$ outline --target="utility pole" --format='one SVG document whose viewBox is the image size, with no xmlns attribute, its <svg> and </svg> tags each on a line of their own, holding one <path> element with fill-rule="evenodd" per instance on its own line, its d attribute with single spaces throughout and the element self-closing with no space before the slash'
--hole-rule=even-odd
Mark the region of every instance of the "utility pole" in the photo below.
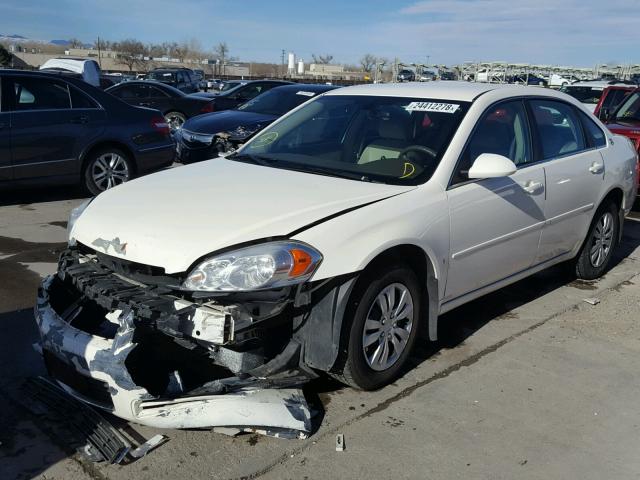
<svg viewBox="0 0 640 480">
<path fill-rule="evenodd" d="M 99 64 L 99 65 L 102 70 L 101 57 L 101 43 L 99 35 L 97 38 L 97 44 Z"/>
<path fill-rule="evenodd" d="M 281 62 L 282 68 L 281 75 L 283 79 L 285 76 L 285 57 L 286 53 L 285 49 L 282 49 L 281 54 Z"/>
</svg>

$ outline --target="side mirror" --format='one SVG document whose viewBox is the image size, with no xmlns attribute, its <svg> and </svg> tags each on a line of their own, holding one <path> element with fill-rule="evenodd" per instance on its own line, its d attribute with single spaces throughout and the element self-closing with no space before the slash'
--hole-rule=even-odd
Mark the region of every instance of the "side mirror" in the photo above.
<svg viewBox="0 0 640 480">
<path fill-rule="evenodd" d="M 517 171 L 516 165 L 509 159 L 501 155 L 489 153 L 483 153 L 477 157 L 468 173 L 468 178 L 473 179 L 496 178 L 509 176 L 513 174 Z"/>
</svg>

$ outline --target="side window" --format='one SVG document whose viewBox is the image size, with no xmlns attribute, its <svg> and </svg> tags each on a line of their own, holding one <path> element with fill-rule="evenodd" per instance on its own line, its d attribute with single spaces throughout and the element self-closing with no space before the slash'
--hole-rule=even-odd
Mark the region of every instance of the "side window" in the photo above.
<svg viewBox="0 0 640 480">
<path fill-rule="evenodd" d="M 131 86 L 125 86 L 116 90 L 113 94 L 124 100 L 137 100 L 147 98 L 149 93 L 147 86 L 139 85 L 135 85 Z"/>
<path fill-rule="evenodd" d="M 590 148 L 598 148 L 606 146 L 606 139 L 604 133 L 599 126 L 585 114 L 583 112 L 579 112 L 587 142 Z"/>
<path fill-rule="evenodd" d="M 92 99 L 87 95 L 74 87 L 68 86 L 71 99 L 71 104 L 73 109 L 93 109 L 98 108 L 98 106 L 93 99 Z"/>
<path fill-rule="evenodd" d="M 19 111 L 37 110 L 66 109 L 71 108 L 71 103 L 69 91 L 67 85 L 64 83 L 42 78 L 19 78 L 14 81 L 15 101 L 15 108 Z"/>
<path fill-rule="evenodd" d="M 178 83 L 182 83 L 186 82 L 186 79 L 184 74 L 182 71 L 178 71 L 176 75 L 177 81 Z"/>
<path fill-rule="evenodd" d="M 581 126 L 574 110 L 570 105 L 561 102 L 550 100 L 531 100 L 530 102 L 539 135 L 543 158 L 548 159 L 564 156 L 579 152 L 586 148 Z"/>
<path fill-rule="evenodd" d="M 153 98 L 164 98 L 169 96 L 165 93 L 165 92 L 158 88 L 150 85 L 149 90 L 149 96 Z"/>
<path fill-rule="evenodd" d="M 518 166 L 533 162 L 529 125 L 528 124 L 526 110 L 521 100 L 500 103 L 487 110 L 480 119 L 464 151 L 453 179 L 453 184 L 464 182 L 468 180 L 468 172 L 476 158 L 485 152 L 504 156 L 512 160 Z"/>
</svg>

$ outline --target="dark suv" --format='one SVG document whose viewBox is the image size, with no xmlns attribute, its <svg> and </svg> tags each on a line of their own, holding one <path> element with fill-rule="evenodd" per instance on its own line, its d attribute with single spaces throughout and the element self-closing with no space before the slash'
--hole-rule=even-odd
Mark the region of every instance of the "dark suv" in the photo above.
<svg viewBox="0 0 640 480">
<path fill-rule="evenodd" d="M 184 92 L 185 93 L 194 93 L 200 91 L 200 80 L 196 74 L 192 70 L 185 68 L 158 68 L 148 72 L 147 79 L 153 80 L 167 84 Z"/>
<path fill-rule="evenodd" d="M 61 75 L 13 70 L 0 70 L 0 190 L 7 186 L 31 183 L 59 184 L 82 183 L 86 190 L 94 195 L 143 173 L 169 165 L 174 158 L 174 145 L 167 122 L 159 111 L 131 106 L 109 94 L 80 80 Z"/>
</svg>

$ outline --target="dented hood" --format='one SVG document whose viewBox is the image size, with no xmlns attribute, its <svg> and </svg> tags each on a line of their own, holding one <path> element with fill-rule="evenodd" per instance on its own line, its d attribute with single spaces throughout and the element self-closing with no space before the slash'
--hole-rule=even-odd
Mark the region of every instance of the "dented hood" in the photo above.
<svg viewBox="0 0 640 480">
<path fill-rule="evenodd" d="M 398 186 L 364 182 L 261 166 L 222 159 L 208 161 L 167 170 L 131 181 L 101 194 L 91 202 L 74 225 L 70 236 L 81 243 L 103 253 L 131 261 L 164 268 L 167 273 L 185 272 L 199 258 L 221 249 L 231 247 L 246 242 L 287 235 L 297 230 L 343 211 L 405 192 L 416 188 L 411 186 Z"/>
</svg>

